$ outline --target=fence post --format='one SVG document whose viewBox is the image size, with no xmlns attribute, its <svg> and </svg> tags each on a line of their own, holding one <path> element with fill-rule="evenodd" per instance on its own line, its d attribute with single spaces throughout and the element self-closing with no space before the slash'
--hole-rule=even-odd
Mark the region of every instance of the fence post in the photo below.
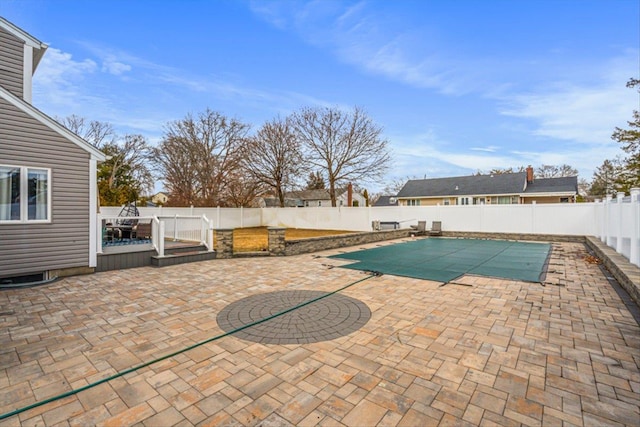
<svg viewBox="0 0 640 427">
<path fill-rule="evenodd" d="M 605 211 L 604 209 L 605 224 L 604 231 L 605 235 L 605 239 L 604 241 L 607 246 L 611 246 L 611 223 L 612 195 L 608 194 L 605 199 Z"/>
<path fill-rule="evenodd" d="M 214 250 L 213 233 L 213 228 L 214 228 L 212 219 L 208 219 L 207 239 L 207 247 L 209 251 L 213 251 Z"/>
<path fill-rule="evenodd" d="M 96 253 L 99 254 L 103 253 L 102 249 L 103 245 L 103 241 L 105 230 L 105 225 L 103 224 L 104 220 L 102 215 L 98 213 L 96 217 L 97 219 L 97 225 L 98 237 L 96 240 Z"/>
<path fill-rule="evenodd" d="M 165 221 L 160 221 L 159 223 L 158 238 L 158 254 L 159 258 L 164 256 L 165 230 Z"/>
<path fill-rule="evenodd" d="M 631 198 L 631 214 L 632 219 L 630 239 L 630 262 L 640 267 L 640 188 L 633 188 L 630 190 Z"/>
<path fill-rule="evenodd" d="M 623 199 L 626 193 L 622 192 L 618 192 L 616 196 L 617 207 L 618 211 L 618 216 L 617 223 L 616 251 L 621 254 L 623 251 L 623 228 L 622 224 L 623 216 Z"/>
<path fill-rule="evenodd" d="M 536 214 L 536 207 L 537 205 L 536 200 L 533 200 L 531 206 L 531 216 L 532 220 L 531 225 L 531 233 L 534 234 L 536 233 L 536 219 L 537 221 Z"/>
</svg>

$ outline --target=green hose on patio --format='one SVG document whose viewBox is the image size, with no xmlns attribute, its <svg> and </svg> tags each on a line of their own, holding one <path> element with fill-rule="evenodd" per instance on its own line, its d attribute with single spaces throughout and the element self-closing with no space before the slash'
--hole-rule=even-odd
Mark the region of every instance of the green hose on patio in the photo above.
<svg viewBox="0 0 640 427">
<path fill-rule="evenodd" d="M 260 324 L 273 319 L 342 291 L 350 287 L 374 277 L 380 276 L 382 274 L 374 271 L 366 271 L 369 275 L 362 279 L 357 280 L 336 290 L 289 308 L 267 317 L 250 323 L 225 333 L 220 334 L 208 339 L 150 361 L 144 363 L 124 370 L 107 377 L 84 386 L 34 403 L 0 415 L 0 420 L 5 419 L 47 404 L 79 393 L 128 374 L 188 351 L 203 345 L 220 339 L 256 325 Z"/>
</svg>

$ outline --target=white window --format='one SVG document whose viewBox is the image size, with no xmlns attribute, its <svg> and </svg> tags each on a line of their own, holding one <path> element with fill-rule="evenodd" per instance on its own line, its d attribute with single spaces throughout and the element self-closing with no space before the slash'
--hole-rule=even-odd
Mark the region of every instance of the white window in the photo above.
<svg viewBox="0 0 640 427">
<path fill-rule="evenodd" d="M 408 205 L 413 206 L 420 206 L 420 199 L 411 199 L 408 201 Z"/>
<path fill-rule="evenodd" d="M 49 222 L 51 214 L 50 169 L 0 165 L 0 222 Z"/>
<path fill-rule="evenodd" d="M 450 199 L 448 198 L 444 198 L 443 201 L 443 205 L 446 205 L 444 206 L 450 205 Z"/>
<path fill-rule="evenodd" d="M 322 205 L 322 201 L 318 201 L 318 207 L 321 207 Z"/>
<path fill-rule="evenodd" d="M 469 205 L 470 203 L 469 197 L 460 197 L 459 200 L 459 204 L 462 205 Z"/>
</svg>

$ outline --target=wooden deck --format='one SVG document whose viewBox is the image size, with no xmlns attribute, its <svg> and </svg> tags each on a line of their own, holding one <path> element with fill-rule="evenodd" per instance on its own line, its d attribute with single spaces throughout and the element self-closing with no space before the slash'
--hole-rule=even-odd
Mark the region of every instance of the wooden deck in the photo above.
<svg viewBox="0 0 640 427">
<path fill-rule="evenodd" d="M 215 258 L 215 252 L 207 251 L 205 247 L 195 242 L 190 242 L 167 240 L 165 242 L 165 257 L 158 258 L 157 253 L 150 242 L 137 242 L 129 244 L 109 245 L 103 247 L 103 253 L 97 255 L 97 261 L 96 272 L 108 271 L 149 266 L 161 266 L 179 264 L 177 263 L 200 261 Z"/>
</svg>

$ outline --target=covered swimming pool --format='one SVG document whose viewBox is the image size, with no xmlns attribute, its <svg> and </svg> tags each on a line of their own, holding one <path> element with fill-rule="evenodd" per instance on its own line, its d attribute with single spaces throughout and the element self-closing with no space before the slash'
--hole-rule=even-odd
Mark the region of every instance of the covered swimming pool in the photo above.
<svg viewBox="0 0 640 427">
<path fill-rule="evenodd" d="M 352 260 L 357 262 L 341 266 L 343 268 L 378 272 L 386 274 L 437 281 L 447 283 L 463 275 L 468 274 L 532 282 L 542 282 L 546 273 L 547 262 L 551 248 L 551 244 L 543 243 L 497 240 L 438 238 L 427 238 L 386 246 L 331 256 L 330 258 Z"/>
</svg>

